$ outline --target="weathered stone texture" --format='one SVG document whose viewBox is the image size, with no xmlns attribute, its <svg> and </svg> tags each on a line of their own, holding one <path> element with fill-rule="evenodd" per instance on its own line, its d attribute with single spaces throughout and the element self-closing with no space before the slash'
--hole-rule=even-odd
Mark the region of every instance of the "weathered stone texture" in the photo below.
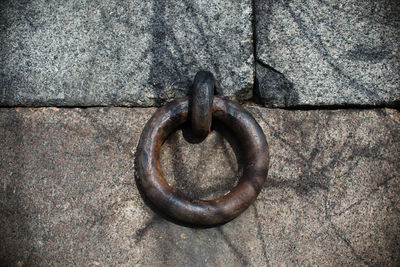
<svg viewBox="0 0 400 267">
<path fill-rule="evenodd" d="M 95 1 L 82 0 L 64 1 L 53 0 L 13 1 L 0 1 L 0 59 L 0 105 L 5 106 L 21 105 L 26 106 L 154 106 L 187 94 L 192 80 L 199 69 L 211 70 L 219 83 L 218 93 L 233 99 L 242 100 L 251 98 L 254 76 L 254 64 L 251 19 L 252 13 L 251 0 L 239 1 L 220 0 L 214 1 L 144 1 L 140 0 L 128 1 L 109 0 Z"/>
<path fill-rule="evenodd" d="M 258 65 L 257 76 L 261 89 L 259 102 L 269 106 L 278 106 L 282 107 L 312 105 L 394 105 L 400 103 L 400 19 L 400 6 L 398 1 L 392 0 L 373 1 L 343 0 L 328 1 L 306 0 L 287 1 L 283 0 L 255 0 L 256 34 L 256 54 L 257 60 L 270 67 L 284 76 L 293 86 L 289 88 L 267 84 L 271 78 L 263 72 L 262 67 Z M 283 95 L 277 101 L 276 96 Z"/>
<path fill-rule="evenodd" d="M 268 181 L 255 203 L 240 217 L 222 226 L 206 229 L 185 227 L 167 220 L 144 202 L 136 186 L 134 164 L 135 151 L 142 128 L 155 109 L 102 108 L 74 109 L 43 108 L 37 109 L 0 109 L 0 262 L 11 265 L 69 265 L 222 266 L 309 265 L 395 265 L 399 263 L 400 209 L 400 112 L 391 109 L 302 111 L 273 110 L 249 106 L 248 110 L 254 115 L 266 134 L 270 147 L 271 161 Z M 168 138 L 161 153 L 162 168 L 167 180 L 180 190 L 194 197 L 209 198 L 224 194 L 235 184 L 242 167 L 237 142 L 222 125 L 214 123 L 214 131 L 203 142 L 193 137 L 188 127 L 184 127 Z"/>
</svg>

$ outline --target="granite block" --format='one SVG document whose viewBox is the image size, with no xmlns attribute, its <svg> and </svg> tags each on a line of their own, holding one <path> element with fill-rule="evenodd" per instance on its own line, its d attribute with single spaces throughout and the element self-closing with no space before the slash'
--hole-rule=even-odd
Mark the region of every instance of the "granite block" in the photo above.
<svg viewBox="0 0 400 267">
<path fill-rule="evenodd" d="M 296 106 L 328 106 L 365 105 L 394 106 L 400 104 L 400 22 L 399 18 L 400 8 L 398 1 L 392 0 L 371 1 L 341 0 L 330 1 L 302 0 L 287 1 L 255 0 L 256 53 L 256 60 L 261 63 L 257 71 L 259 85 L 257 94 L 261 96 L 258 101 L 267 106 L 291 107 Z M 293 86 L 289 88 L 268 84 L 273 74 L 266 75 L 262 65 L 266 66 L 283 75 L 282 82 L 288 80 Z"/>
<path fill-rule="evenodd" d="M 54 0 L 10 1 L 0 1 L 0 106 L 158 106 L 174 98 L 187 95 L 192 81 L 197 71 L 202 69 L 211 71 L 219 83 L 217 90 L 219 94 L 232 99 L 243 100 L 251 98 L 254 76 L 254 65 L 252 31 L 252 9 L 250 0 L 238 1 L 219 0 L 215 1 L 149 1 L 133 0 L 129 1 L 111 0 L 92 1 L 86 0 L 60 1 Z"/>
<path fill-rule="evenodd" d="M 145 201 L 137 187 L 134 161 L 136 148 L 142 129 L 155 108 L 24 108 L 0 109 L 0 241 L 0 262 L 11 266 L 34 265 L 79 265 L 202 266 L 334 265 L 397 265 L 400 260 L 400 223 L 400 113 L 394 109 L 294 111 L 247 106 L 265 132 L 270 148 L 271 162 L 267 183 L 254 204 L 240 216 L 227 224 L 211 228 L 193 228 L 181 225 L 169 220 Z M 162 147 L 161 156 L 162 171 L 168 182 L 184 193 L 192 197 L 207 199 L 223 195 L 235 185 L 243 168 L 239 143 L 226 127 L 214 121 L 212 133 L 203 141 L 194 137 L 188 125 L 184 125 L 169 137 Z"/>
</svg>

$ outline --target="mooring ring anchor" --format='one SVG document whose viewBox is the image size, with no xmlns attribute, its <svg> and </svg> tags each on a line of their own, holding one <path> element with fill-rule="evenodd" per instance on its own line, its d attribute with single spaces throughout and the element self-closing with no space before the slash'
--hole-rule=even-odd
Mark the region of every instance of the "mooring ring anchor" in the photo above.
<svg viewBox="0 0 400 267">
<path fill-rule="evenodd" d="M 263 131 L 251 114 L 246 111 L 239 105 L 231 101 L 215 96 L 212 105 L 212 118 L 221 122 L 233 132 L 238 141 L 243 161 L 243 173 L 237 185 L 227 194 L 216 199 L 210 200 L 191 199 L 168 184 L 162 174 L 160 162 L 160 153 L 161 147 L 166 138 L 182 124 L 189 120 L 189 98 L 178 99 L 158 109 L 147 123 L 142 133 L 137 149 L 136 165 L 141 186 L 148 199 L 163 212 L 176 220 L 193 225 L 203 225 L 207 226 L 221 224 L 229 221 L 236 217 L 252 204 L 261 190 L 267 177 L 269 162 L 268 146 Z"/>
</svg>

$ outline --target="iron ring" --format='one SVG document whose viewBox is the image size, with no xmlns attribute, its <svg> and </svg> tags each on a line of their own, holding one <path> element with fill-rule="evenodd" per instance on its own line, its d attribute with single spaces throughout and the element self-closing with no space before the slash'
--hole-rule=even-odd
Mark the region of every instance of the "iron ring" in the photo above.
<svg viewBox="0 0 400 267">
<path fill-rule="evenodd" d="M 199 71 L 196 75 L 193 84 L 192 88 L 191 107 L 190 106 L 191 114 L 192 129 L 194 134 L 200 137 L 206 137 L 209 133 L 211 129 L 212 115 L 212 106 L 214 94 L 214 87 L 215 81 L 212 73 L 208 71 Z"/>
<path fill-rule="evenodd" d="M 150 201 L 162 211 L 171 217 L 182 222 L 194 225 L 216 225 L 230 221 L 244 211 L 255 199 L 262 189 L 268 173 L 269 159 L 268 145 L 264 134 L 261 128 L 252 116 L 239 105 L 231 101 L 214 96 L 212 110 L 213 119 L 218 120 L 231 129 L 239 142 L 240 150 L 243 154 L 243 173 L 237 185 L 227 194 L 217 199 L 209 200 L 190 199 L 180 192 L 170 186 L 163 177 L 160 164 L 160 150 L 163 143 L 169 135 L 180 125 L 188 120 L 189 100 L 185 98 L 178 99 L 158 109 L 147 123 L 141 135 L 137 150 L 136 164 L 140 183 L 145 194 Z"/>
</svg>

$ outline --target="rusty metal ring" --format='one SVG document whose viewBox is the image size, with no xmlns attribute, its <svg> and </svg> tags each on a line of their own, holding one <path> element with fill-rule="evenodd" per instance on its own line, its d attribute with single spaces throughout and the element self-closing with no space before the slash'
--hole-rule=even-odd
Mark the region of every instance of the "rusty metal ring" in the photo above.
<svg viewBox="0 0 400 267">
<path fill-rule="evenodd" d="M 209 133 L 211 129 L 212 115 L 212 106 L 214 94 L 214 87 L 215 81 L 212 73 L 208 71 L 199 71 L 196 75 L 193 84 L 192 88 L 191 107 L 190 106 L 191 114 L 192 129 L 194 134 L 200 137 L 206 137 Z"/>
<path fill-rule="evenodd" d="M 214 225 L 224 223 L 236 217 L 246 209 L 255 199 L 263 187 L 268 172 L 269 160 L 268 147 L 265 136 L 261 128 L 252 116 L 239 105 L 233 102 L 215 96 L 212 109 L 213 118 L 221 122 L 232 130 L 240 144 L 240 149 L 243 154 L 243 173 L 237 185 L 228 194 L 213 200 L 204 200 L 190 199 L 169 185 L 163 177 L 159 161 L 161 146 L 168 136 L 180 125 L 188 120 L 189 99 L 185 98 L 178 99 L 158 109 L 147 123 L 142 133 L 137 150 L 137 169 L 140 181 L 144 192 L 153 204 L 168 215 L 182 222 L 194 225 Z"/>
</svg>

